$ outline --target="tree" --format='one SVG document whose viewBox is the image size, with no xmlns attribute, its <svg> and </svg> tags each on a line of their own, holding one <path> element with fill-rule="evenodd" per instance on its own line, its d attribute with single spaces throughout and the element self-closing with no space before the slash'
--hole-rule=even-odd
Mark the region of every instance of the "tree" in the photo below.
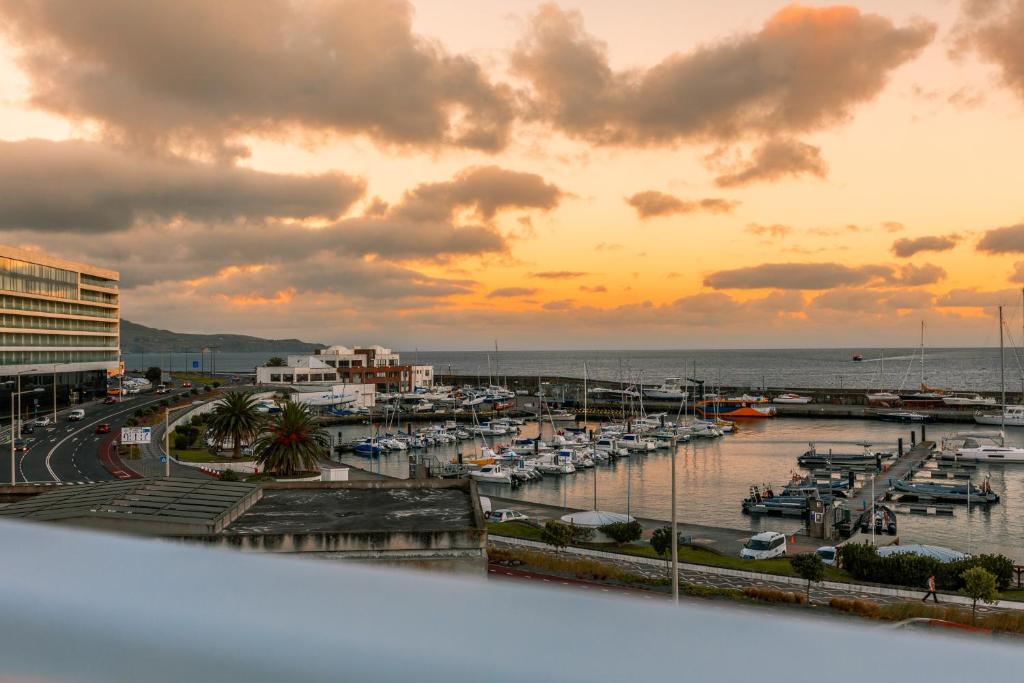
<svg viewBox="0 0 1024 683">
<path fill-rule="evenodd" d="M 806 590 L 806 594 L 809 604 L 810 600 L 809 592 L 812 582 L 819 582 L 824 578 L 825 570 L 825 566 L 820 556 L 815 553 L 805 553 L 794 556 L 791 561 L 791 565 L 799 576 L 807 581 Z"/>
<path fill-rule="evenodd" d="M 317 470 L 320 457 L 325 454 L 329 445 L 329 435 L 314 420 L 312 415 L 306 406 L 288 400 L 280 413 L 273 415 L 255 444 L 254 449 L 256 460 L 262 465 L 265 472 L 285 476 Z"/>
<path fill-rule="evenodd" d="M 261 429 L 261 414 L 256 410 L 257 402 L 251 393 L 235 392 L 225 395 L 216 402 L 209 421 L 209 433 L 218 445 L 223 446 L 224 442 L 230 440 L 234 458 L 240 458 L 243 442 L 252 442 Z"/>
<path fill-rule="evenodd" d="M 960 589 L 960 593 L 972 599 L 972 624 L 975 620 L 977 604 L 979 600 L 989 604 L 995 603 L 999 596 L 997 590 L 996 578 L 992 573 L 981 567 L 975 567 L 965 571 L 961 575 L 965 586 Z"/>
<path fill-rule="evenodd" d="M 144 376 L 151 384 L 160 384 L 163 376 L 161 368 L 155 366 L 151 366 L 145 371 Z"/>
<path fill-rule="evenodd" d="M 618 522 L 600 526 L 599 530 L 607 536 L 613 539 L 617 545 L 621 545 L 635 541 L 640 539 L 642 535 L 642 526 L 636 520 L 629 522 Z"/>
<path fill-rule="evenodd" d="M 286 365 L 286 361 L 280 357 L 272 357 L 265 363 L 265 367 L 283 367 Z"/>
<path fill-rule="evenodd" d="M 672 544 L 672 534 L 671 527 L 665 526 L 657 529 L 653 532 L 650 541 L 652 547 L 658 555 L 666 559 L 667 565 L 670 559 Z"/>
<path fill-rule="evenodd" d="M 549 520 L 545 525 L 541 532 L 541 541 L 554 547 L 558 551 L 568 546 L 572 542 L 573 531 L 570 526 L 559 521 Z"/>
</svg>

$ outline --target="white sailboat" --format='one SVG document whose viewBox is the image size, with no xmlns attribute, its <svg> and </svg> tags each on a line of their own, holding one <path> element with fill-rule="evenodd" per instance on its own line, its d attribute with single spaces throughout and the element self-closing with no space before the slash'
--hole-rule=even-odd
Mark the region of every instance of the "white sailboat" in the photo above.
<svg viewBox="0 0 1024 683">
<path fill-rule="evenodd" d="M 1005 374 L 1005 362 L 1003 329 L 1002 306 L 999 306 L 1000 343 L 1001 405 L 999 412 L 993 413 L 976 413 L 974 417 L 976 423 L 988 425 L 1000 425 L 1004 432 L 1006 426 L 1024 427 L 1024 405 L 1006 406 Z"/>
<path fill-rule="evenodd" d="M 884 403 L 899 402 L 901 398 L 897 394 L 880 389 L 879 391 L 866 394 L 866 397 L 869 403 Z M 884 350 L 882 350 L 880 357 L 879 375 L 880 381 L 880 385 L 884 383 Z"/>
</svg>

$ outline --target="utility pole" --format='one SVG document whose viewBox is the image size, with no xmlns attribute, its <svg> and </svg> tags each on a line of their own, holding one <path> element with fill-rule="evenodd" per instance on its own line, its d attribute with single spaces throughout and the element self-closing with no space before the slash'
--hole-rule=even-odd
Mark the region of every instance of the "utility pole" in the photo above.
<svg viewBox="0 0 1024 683">
<path fill-rule="evenodd" d="M 170 477 L 170 463 L 169 440 L 169 405 L 165 409 L 165 429 L 164 440 L 165 462 L 165 477 Z"/>
<path fill-rule="evenodd" d="M 671 441 L 671 475 L 672 479 L 671 490 L 671 538 L 672 560 L 672 596 L 674 604 L 678 604 L 679 598 L 679 577 L 678 554 L 677 509 L 676 457 L 677 453 L 677 445 L 676 438 L 673 434 Z"/>
</svg>

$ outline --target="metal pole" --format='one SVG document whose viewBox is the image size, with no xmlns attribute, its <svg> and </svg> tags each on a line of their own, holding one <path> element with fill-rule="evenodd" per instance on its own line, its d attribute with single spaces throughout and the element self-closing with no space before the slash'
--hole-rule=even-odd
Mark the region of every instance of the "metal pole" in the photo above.
<svg viewBox="0 0 1024 683">
<path fill-rule="evenodd" d="M 875 526 L 874 522 L 875 518 L 875 493 L 874 486 L 875 478 L 872 476 L 871 485 L 871 504 L 869 522 L 871 533 L 871 545 L 875 546 Z"/>
<path fill-rule="evenodd" d="M 55 364 L 53 375 L 53 419 L 55 426 L 57 421 L 57 383 L 58 377 Z"/>
<path fill-rule="evenodd" d="M 677 491 L 676 476 L 676 455 L 677 447 L 675 435 L 671 440 L 672 457 L 671 462 L 671 474 L 672 480 L 671 491 L 672 505 L 671 514 L 671 538 L 672 560 L 672 594 L 673 602 L 678 604 L 679 598 L 679 578 L 678 555 L 677 509 L 677 499 L 676 495 Z"/>
<path fill-rule="evenodd" d="M 14 406 L 14 402 L 16 398 L 15 392 L 12 389 L 11 398 L 11 416 L 10 439 L 10 456 L 11 478 L 11 483 L 12 485 L 16 484 L 15 442 L 14 434 L 15 430 L 14 417 L 15 413 Z"/>
<path fill-rule="evenodd" d="M 169 406 L 165 408 L 165 432 L 164 439 L 165 461 L 165 477 L 170 477 L 170 464 L 169 441 Z"/>
<path fill-rule="evenodd" d="M 968 470 L 967 485 L 967 528 L 968 550 L 968 555 L 971 555 L 971 529 L 970 506 L 971 482 L 970 472 Z"/>
<path fill-rule="evenodd" d="M 16 422 L 17 436 L 19 439 L 21 436 L 21 401 L 20 378 L 20 374 L 16 374 L 16 391 L 15 395 L 17 400 L 17 418 Z M 14 433 L 12 430 L 12 440 L 14 437 Z"/>
</svg>

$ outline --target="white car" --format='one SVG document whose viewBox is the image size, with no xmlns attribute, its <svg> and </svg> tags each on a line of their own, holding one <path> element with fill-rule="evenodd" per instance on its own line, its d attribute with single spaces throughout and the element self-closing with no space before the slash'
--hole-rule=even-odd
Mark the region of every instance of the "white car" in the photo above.
<svg viewBox="0 0 1024 683">
<path fill-rule="evenodd" d="M 740 554 L 741 559 L 754 560 L 768 559 L 785 556 L 787 548 L 786 535 L 777 532 L 765 531 L 751 537 L 744 546 Z"/>
<path fill-rule="evenodd" d="M 85 411 L 81 409 L 74 409 L 68 413 L 67 417 L 67 421 L 80 421 L 84 419 L 85 415 Z"/>
<path fill-rule="evenodd" d="M 488 519 L 489 522 L 498 523 L 509 522 L 513 521 L 524 522 L 528 520 L 528 517 L 517 511 L 509 509 L 501 509 L 492 512 Z"/>
<path fill-rule="evenodd" d="M 48 416 L 42 416 L 34 419 L 34 425 L 39 427 L 43 427 L 48 426 L 52 424 L 52 419 Z"/>
<path fill-rule="evenodd" d="M 833 546 L 823 546 L 816 549 L 815 553 L 821 558 L 823 563 L 828 566 L 836 566 L 838 557 L 837 548 Z"/>
</svg>

